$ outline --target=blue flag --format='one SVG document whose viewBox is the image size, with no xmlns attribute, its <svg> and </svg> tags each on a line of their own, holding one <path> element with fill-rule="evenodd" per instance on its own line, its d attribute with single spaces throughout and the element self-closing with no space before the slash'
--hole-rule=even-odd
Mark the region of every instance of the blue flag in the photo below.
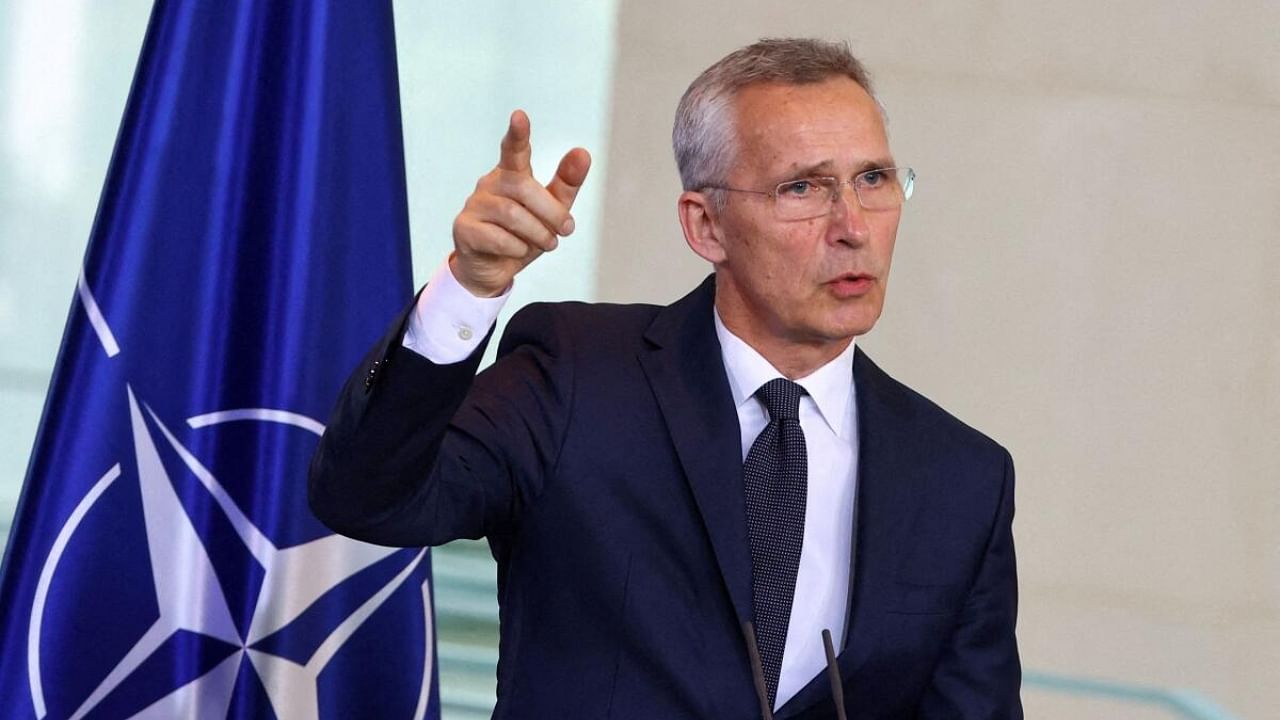
<svg viewBox="0 0 1280 720">
<path fill-rule="evenodd" d="M 383 548 L 331 535 L 306 510 L 306 466 L 343 379 L 411 295 L 410 251 L 391 2 L 316 1 L 300 3 L 157 2 L 149 24 L 0 575 L 0 707 L 5 718 L 418 718 L 439 716 L 427 551 Z"/>
</svg>

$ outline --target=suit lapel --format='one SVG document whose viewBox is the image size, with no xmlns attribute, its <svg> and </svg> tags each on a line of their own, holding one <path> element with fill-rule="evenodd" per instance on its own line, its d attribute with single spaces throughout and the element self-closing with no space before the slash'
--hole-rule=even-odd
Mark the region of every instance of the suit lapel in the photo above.
<svg viewBox="0 0 1280 720">
<path fill-rule="evenodd" d="M 751 570 L 742 479 L 741 439 L 739 425 L 713 323 L 714 280 L 710 277 L 686 297 L 661 311 L 646 333 L 647 348 L 638 356 L 662 413 L 705 526 L 739 625 L 751 619 Z"/>
<path fill-rule="evenodd" d="M 894 573 L 895 548 L 901 545 L 900 538 L 913 532 L 913 524 L 919 521 L 913 510 L 919 504 L 912 501 L 916 461 L 907 400 L 900 385 L 891 379 L 857 347 L 853 367 L 857 409 L 858 437 L 858 482 L 854 524 L 855 541 L 851 557 L 852 596 L 845 644 L 836 660 L 845 683 L 866 662 L 878 644 L 885 593 Z M 777 715 L 779 719 L 797 717 L 821 700 L 830 705 L 829 683 L 824 673 L 820 673 L 785 705 Z M 846 703 L 856 708 L 858 700 L 846 690 Z"/>
<path fill-rule="evenodd" d="M 877 621 L 885 586 L 894 573 L 894 562 L 901 537 L 912 532 L 917 504 L 911 501 L 917 455 L 913 450 L 916 440 L 910 430 L 908 407 L 900 387 L 879 369 L 859 348 L 855 354 L 854 373 L 857 392 L 859 448 L 857 538 L 854 554 L 854 586 L 849 621 L 851 629 L 844 650 L 856 667 L 872 648 L 879 625 Z"/>
</svg>

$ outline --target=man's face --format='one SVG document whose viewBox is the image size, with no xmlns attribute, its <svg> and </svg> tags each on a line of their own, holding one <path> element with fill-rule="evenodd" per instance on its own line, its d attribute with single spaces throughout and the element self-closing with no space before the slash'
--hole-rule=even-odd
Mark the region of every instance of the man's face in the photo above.
<svg viewBox="0 0 1280 720">
<path fill-rule="evenodd" d="M 728 328 L 761 351 L 804 347 L 843 349 L 851 338 L 869 331 L 881 313 L 901 209 L 866 211 L 860 205 L 849 183 L 829 213 L 812 219 L 787 221 L 776 219 L 771 196 L 729 192 L 714 221 L 720 246 L 713 260 L 717 271 L 717 307 Z M 736 95 L 737 155 L 726 181 L 727 187 L 771 191 L 781 182 L 813 176 L 830 176 L 847 181 L 865 170 L 894 166 L 879 108 L 867 92 L 849 78 L 836 77 L 820 83 L 795 86 L 772 84 L 749 86 Z"/>
</svg>

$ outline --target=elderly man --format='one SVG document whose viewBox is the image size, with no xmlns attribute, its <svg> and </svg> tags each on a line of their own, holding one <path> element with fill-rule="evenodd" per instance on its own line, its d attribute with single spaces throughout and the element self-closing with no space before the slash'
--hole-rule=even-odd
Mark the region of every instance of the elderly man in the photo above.
<svg viewBox="0 0 1280 720">
<path fill-rule="evenodd" d="M 845 46 L 813 40 L 764 40 L 724 57 L 693 82 L 677 109 L 673 142 L 684 188 L 677 205 L 686 244 L 714 267 L 714 275 L 671 306 L 563 303 L 529 305 L 511 320 L 494 365 L 475 377 L 488 332 L 519 271 L 574 230 L 570 206 L 590 167 L 586 150 L 572 149 L 546 187 L 531 177 L 529 119 L 513 113 L 496 168 L 481 179 L 454 224 L 455 251 L 348 383 L 312 464 L 312 508 L 334 530 L 371 542 L 414 546 L 487 536 L 498 564 L 501 629 L 497 718 L 656 718 L 837 717 L 837 694 L 848 717 L 1020 718 L 1011 461 L 1006 450 L 883 373 L 854 343 L 881 315 L 900 212 L 915 175 L 894 160 L 866 73 Z M 828 674 L 824 630 L 839 653 Z"/>
</svg>

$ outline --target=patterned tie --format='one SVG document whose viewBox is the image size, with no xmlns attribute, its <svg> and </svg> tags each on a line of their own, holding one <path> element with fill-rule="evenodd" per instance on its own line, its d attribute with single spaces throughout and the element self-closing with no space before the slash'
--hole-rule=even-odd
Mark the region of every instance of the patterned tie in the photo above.
<svg viewBox="0 0 1280 720">
<path fill-rule="evenodd" d="M 754 622 L 770 705 L 775 703 L 803 540 L 807 486 L 807 451 L 798 416 L 799 401 L 805 390 L 790 380 L 779 378 L 766 383 L 755 393 L 765 404 L 771 419 L 755 440 L 744 462 L 745 495 L 751 555 Z"/>
</svg>

